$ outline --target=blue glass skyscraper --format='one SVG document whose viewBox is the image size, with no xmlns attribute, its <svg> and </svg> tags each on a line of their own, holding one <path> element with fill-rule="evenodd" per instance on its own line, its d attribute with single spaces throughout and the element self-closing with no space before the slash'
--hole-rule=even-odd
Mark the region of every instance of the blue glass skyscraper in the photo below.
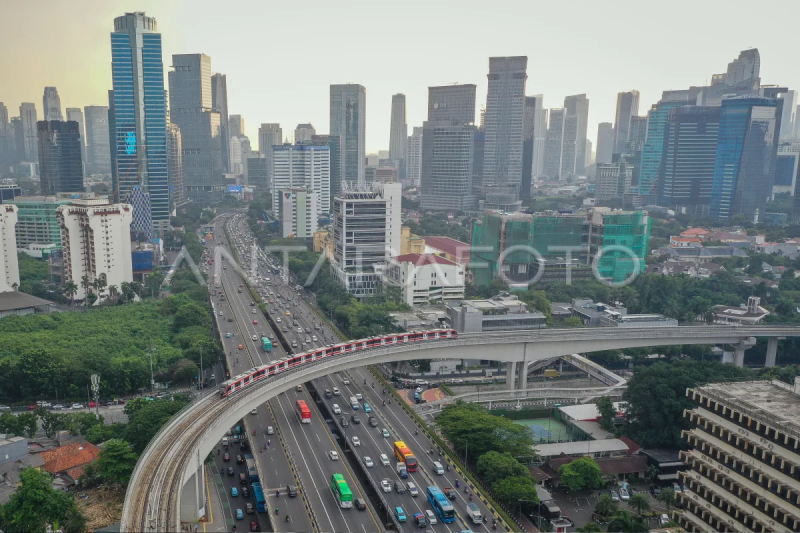
<svg viewBox="0 0 800 533">
<path fill-rule="evenodd" d="M 711 200 L 711 217 L 728 218 L 740 213 L 746 216 L 748 220 L 755 221 L 756 215 L 764 216 L 766 203 L 772 192 L 780 124 L 780 110 L 777 99 L 743 96 L 722 100 L 719 133 Z"/>
<path fill-rule="evenodd" d="M 664 147 L 664 137 L 669 111 L 686 104 L 686 100 L 681 101 L 662 101 L 654 105 L 648 113 L 647 128 L 647 136 L 642 150 L 641 167 L 638 188 L 640 197 L 658 193 L 653 188 L 657 180 L 661 164 Z"/>
<path fill-rule="evenodd" d="M 168 172 L 167 141 L 167 111 L 163 69 L 161 36 L 158 32 L 155 18 L 145 16 L 144 12 L 135 12 L 116 18 L 111 36 L 112 56 L 113 100 L 110 104 L 114 114 L 112 138 L 112 173 L 114 193 L 116 201 L 126 201 L 137 184 L 150 197 L 150 214 L 155 232 L 166 228 L 169 222 L 170 206 L 170 190 Z"/>
</svg>

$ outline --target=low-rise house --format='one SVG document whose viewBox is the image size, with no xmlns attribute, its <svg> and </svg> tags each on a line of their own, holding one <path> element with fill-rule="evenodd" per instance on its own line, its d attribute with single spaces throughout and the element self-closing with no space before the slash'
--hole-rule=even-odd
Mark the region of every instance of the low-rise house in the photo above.
<svg viewBox="0 0 800 533">
<path fill-rule="evenodd" d="M 97 457 L 101 449 L 91 443 L 85 442 L 80 443 L 76 442 L 61 446 L 57 448 L 40 453 L 40 456 L 43 462 L 42 468 L 46 471 L 53 475 L 60 475 L 69 477 L 73 482 L 77 481 L 84 472 L 84 467 L 93 462 Z"/>
</svg>

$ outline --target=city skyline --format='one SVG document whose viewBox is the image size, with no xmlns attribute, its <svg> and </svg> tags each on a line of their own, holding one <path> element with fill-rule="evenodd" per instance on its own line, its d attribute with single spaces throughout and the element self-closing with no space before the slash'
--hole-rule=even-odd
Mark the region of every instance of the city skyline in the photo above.
<svg viewBox="0 0 800 533">
<path fill-rule="evenodd" d="M 527 55 L 536 69 L 528 81 L 528 95 L 543 94 L 545 108 L 557 107 L 566 95 L 585 93 L 592 103 L 587 131 L 595 147 L 598 122 L 613 122 L 617 93 L 634 89 L 641 93 L 640 110 L 646 110 L 660 98 L 661 91 L 708 83 L 714 72 L 720 72 L 743 49 L 759 47 L 763 60 L 761 83 L 800 87 L 800 74 L 792 70 L 790 33 L 752 24 L 744 17 L 737 17 L 734 4 L 714 1 L 692 8 L 696 16 L 691 21 L 679 17 L 680 9 L 659 15 L 663 28 L 679 21 L 686 35 L 701 35 L 709 16 L 733 31 L 699 48 L 700 39 L 652 39 L 652 27 L 639 23 L 642 13 L 621 10 L 632 32 L 646 38 L 647 46 L 624 52 L 631 69 L 621 69 L 612 77 L 606 76 L 607 62 L 591 60 L 584 51 L 591 48 L 595 58 L 614 57 L 634 36 L 628 34 L 598 42 L 589 36 L 598 19 L 612 19 L 611 11 L 601 6 L 585 5 L 573 45 L 549 54 L 524 38 L 522 15 L 499 30 L 503 42 L 487 39 L 460 49 L 458 54 L 448 54 L 448 62 L 426 53 L 422 46 L 402 47 L 361 46 L 370 36 L 357 32 L 332 43 L 335 56 L 343 58 L 307 73 L 288 57 L 271 56 L 269 71 L 251 68 L 252 55 L 241 50 L 257 50 L 258 32 L 252 27 L 268 13 L 276 23 L 277 39 L 288 40 L 299 24 L 309 28 L 319 39 L 331 43 L 331 17 L 345 17 L 327 8 L 301 14 L 299 7 L 250 5 L 246 21 L 238 12 L 214 12 L 221 27 L 237 27 L 237 43 L 208 42 L 202 31 L 203 3 L 191 10 L 182 1 L 166 5 L 144 0 L 117 5 L 91 0 L 80 2 L 95 15 L 89 21 L 73 6 L 47 4 L 37 0 L 10 8 L 14 20 L 57 21 L 64 30 L 55 48 L 14 46 L 29 28 L 25 25 L 14 25 L 0 39 L 5 49 L 15 51 L 0 58 L 0 68 L 12 74 L 0 81 L 0 100 L 13 110 L 23 102 L 39 102 L 45 86 L 57 86 L 63 108 L 107 104 L 106 92 L 111 86 L 108 26 L 124 11 L 144 10 L 159 21 L 159 30 L 164 36 L 164 55 L 204 53 L 212 57 L 216 70 L 228 76 L 230 113 L 243 115 L 250 124 L 277 123 L 293 125 L 311 121 L 320 133 L 328 132 L 328 85 L 349 81 L 366 87 L 369 110 L 366 128 L 366 150 L 369 154 L 389 147 L 391 96 L 399 92 L 407 95 L 408 128 L 421 125 L 426 115 L 427 87 L 456 82 L 477 84 L 479 107 L 486 104 L 486 76 L 489 56 Z M 485 14 L 452 12 L 444 2 L 433 11 L 447 14 L 465 26 L 483 27 Z M 411 59 L 415 65 L 409 72 L 386 75 L 385 69 L 369 69 L 365 65 L 387 63 L 408 64 Z M 409 30 L 421 26 L 412 5 L 394 21 Z M 363 22 L 387 16 L 381 9 L 362 10 L 359 4 L 352 8 Z M 560 9 L 555 1 L 535 7 L 537 17 L 552 15 Z M 296 81 L 288 84 L 268 83 L 276 75 Z M 542 28 L 541 41 L 557 29 Z M 264 91 L 250 88 L 269 86 L 269 98 L 264 98 Z M 317 49 L 316 38 L 301 47 Z M 521 11 L 534 13 L 534 6 L 518 6 Z M 789 24 L 790 13 L 775 24 Z M 679 61 L 680 68 L 660 68 Z M 620 10 L 613 10 L 614 21 L 619 22 Z M 80 66 L 74 63 L 74 54 L 81 54 Z M 357 50 L 359 61 L 347 61 Z M 377 25 L 367 33 L 382 31 Z M 748 35 L 745 41 L 735 36 Z"/>
</svg>

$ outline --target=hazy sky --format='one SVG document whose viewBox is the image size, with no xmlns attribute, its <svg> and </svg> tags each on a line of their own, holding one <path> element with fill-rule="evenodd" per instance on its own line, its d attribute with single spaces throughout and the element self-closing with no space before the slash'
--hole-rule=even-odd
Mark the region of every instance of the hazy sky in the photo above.
<svg viewBox="0 0 800 533">
<path fill-rule="evenodd" d="M 772 5 L 753 4 L 752 0 L 673 0 L 667 3 L 642 0 L 493 0 L 488 2 L 439 0 L 368 1 L 184 0 L 0 0 L 0 99 L 16 117 L 21 101 L 35 102 L 41 120 L 43 87 L 57 86 L 63 108 L 107 104 L 107 90 L 111 88 L 109 35 L 115 16 L 140 9 L 157 18 L 163 38 L 165 71 L 173 53 L 204 53 L 211 56 L 213 71 L 227 74 L 230 113 L 245 116 L 247 134 L 256 147 L 259 123 L 280 122 L 285 135 L 299 123 L 312 122 L 320 134 L 328 131 L 330 83 L 360 83 L 367 88 L 367 152 L 388 149 L 391 94 L 406 93 L 409 130 L 422 124 L 427 111 L 427 87 L 457 82 L 477 84 L 479 105 L 485 102 L 489 56 L 528 55 L 527 94 L 544 94 L 546 107 L 561 107 L 565 95 L 586 93 L 590 101 L 588 136 L 594 143 L 598 122 L 613 122 L 617 92 L 634 89 L 641 91 L 640 114 L 644 115 L 663 90 L 703 84 L 746 48 L 758 47 L 762 61 L 762 83 L 800 88 L 796 26 L 800 16 L 800 2 L 790 1 Z"/>
</svg>

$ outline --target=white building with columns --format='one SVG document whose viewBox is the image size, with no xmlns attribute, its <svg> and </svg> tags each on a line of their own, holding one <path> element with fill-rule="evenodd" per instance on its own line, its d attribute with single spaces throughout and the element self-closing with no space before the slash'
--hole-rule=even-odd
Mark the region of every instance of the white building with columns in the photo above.
<svg viewBox="0 0 800 533">
<path fill-rule="evenodd" d="M 392 258 L 386 265 L 383 278 L 386 284 L 400 287 L 403 297 L 403 302 L 410 306 L 417 306 L 451 300 L 462 300 L 465 295 L 465 280 L 464 276 L 465 268 L 443 257 L 432 254 L 404 254 Z"/>
<path fill-rule="evenodd" d="M 16 290 L 20 284 L 15 228 L 17 221 L 17 206 L 12 204 L 0 204 L 0 254 L 2 257 L 2 263 L 0 263 L 0 292 L 7 292 Z"/>
</svg>

